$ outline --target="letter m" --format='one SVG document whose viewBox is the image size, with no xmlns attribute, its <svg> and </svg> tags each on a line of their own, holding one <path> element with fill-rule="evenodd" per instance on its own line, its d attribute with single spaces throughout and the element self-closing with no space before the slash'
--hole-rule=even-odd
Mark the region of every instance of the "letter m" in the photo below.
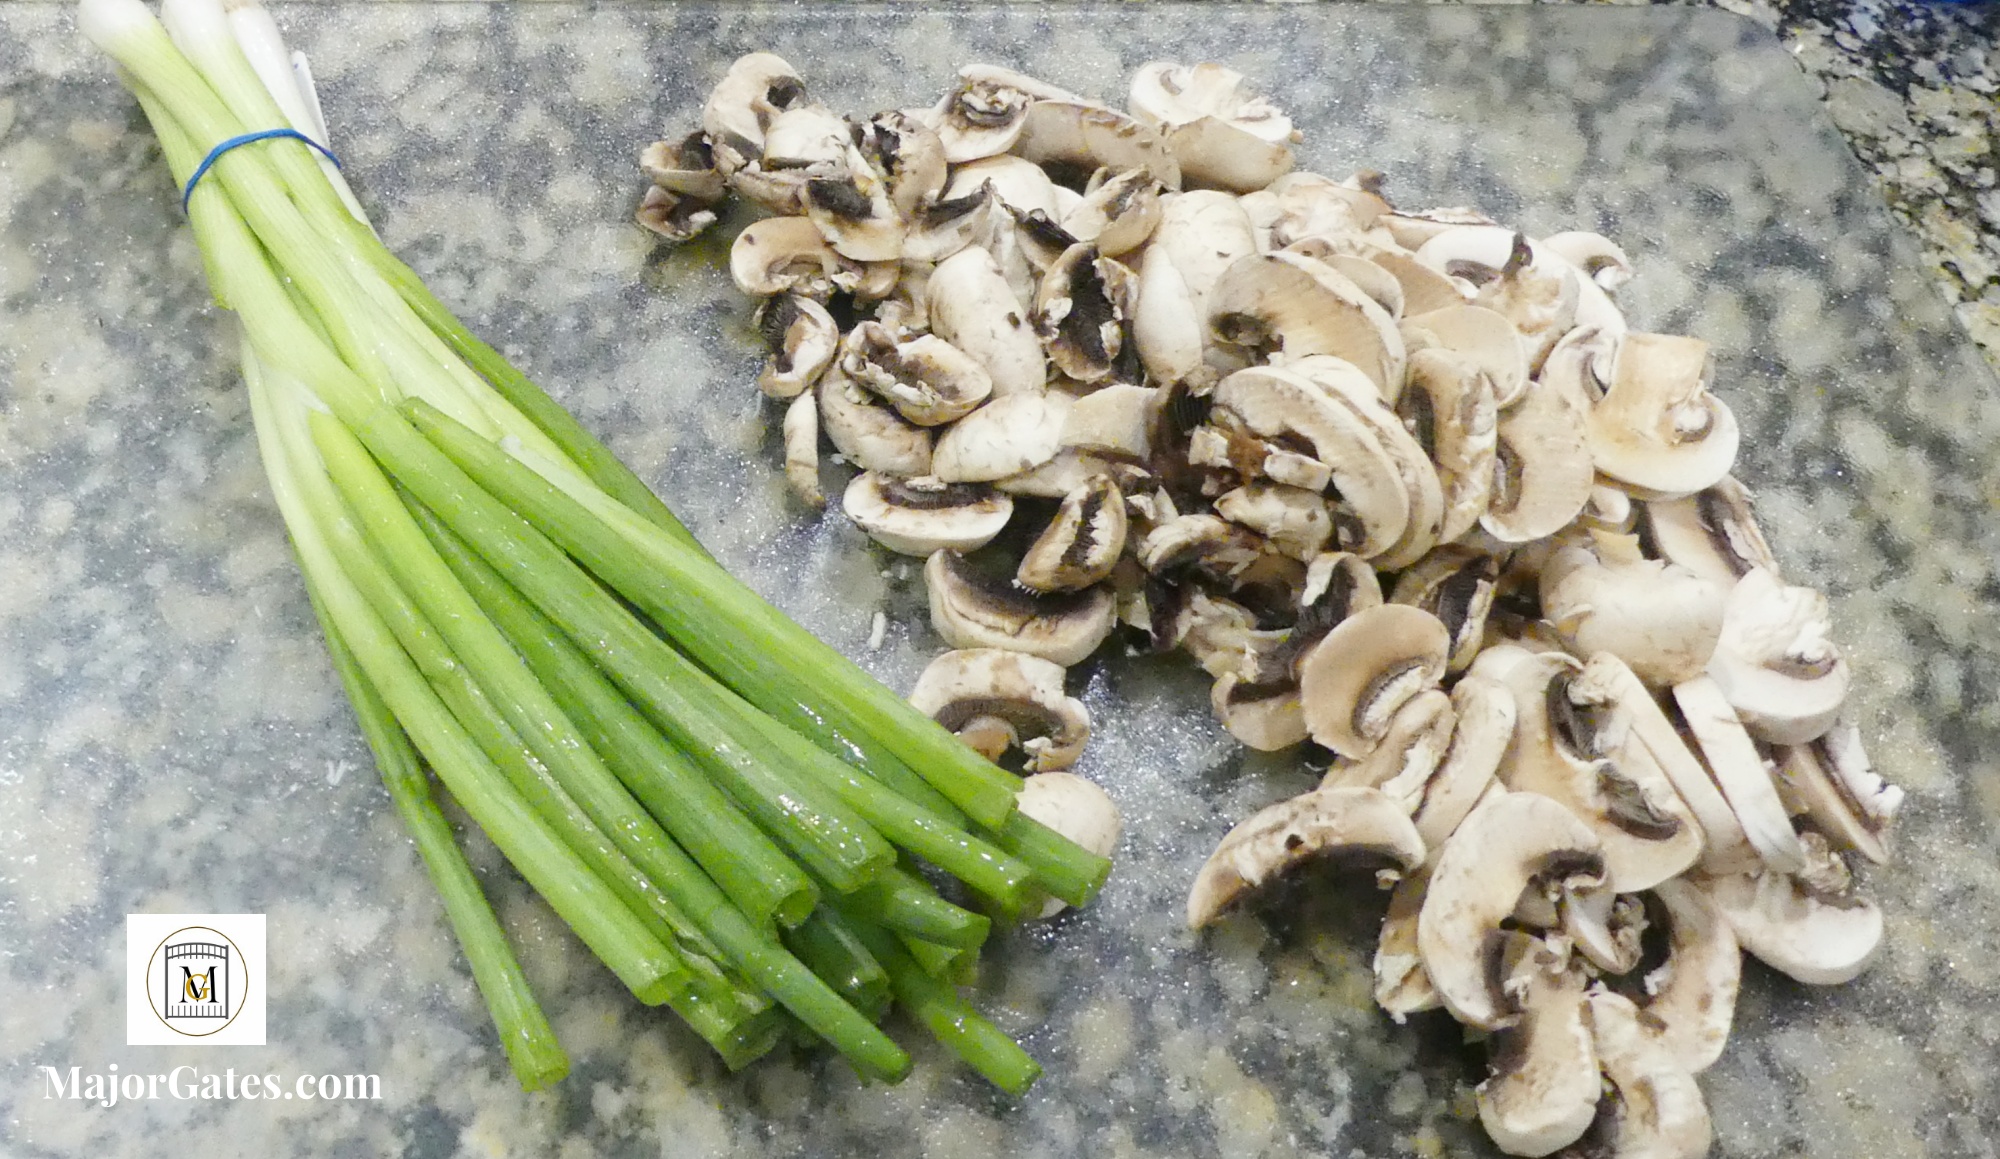
<svg viewBox="0 0 2000 1159">
<path fill-rule="evenodd" d="M 54 1067 L 44 1065 L 38 1068 L 45 1075 L 45 1098 L 81 1098 L 80 1067 L 72 1067 L 69 1072 L 67 1089 L 65 1086 L 62 1074 Z"/>
</svg>

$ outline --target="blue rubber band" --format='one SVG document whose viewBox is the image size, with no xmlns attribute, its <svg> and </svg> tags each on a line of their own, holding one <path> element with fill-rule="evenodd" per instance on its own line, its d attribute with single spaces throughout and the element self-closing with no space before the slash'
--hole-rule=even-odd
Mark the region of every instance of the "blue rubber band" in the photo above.
<svg viewBox="0 0 2000 1159">
<path fill-rule="evenodd" d="M 324 156 L 338 169 L 340 165 L 338 158 L 326 147 L 293 128 L 273 128 L 235 136 L 219 142 L 208 152 L 187 181 L 183 193 L 183 212 L 187 212 L 191 197 L 198 183 L 223 154 L 234 148 L 257 141 L 275 138 L 291 138 L 303 142 Z"/>
</svg>

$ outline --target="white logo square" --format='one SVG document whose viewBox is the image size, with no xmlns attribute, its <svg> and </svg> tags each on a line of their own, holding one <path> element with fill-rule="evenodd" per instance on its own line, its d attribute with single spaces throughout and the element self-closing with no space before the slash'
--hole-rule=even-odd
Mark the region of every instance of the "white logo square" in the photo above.
<svg viewBox="0 0 2000 1159">
<path fill-rule="evenodd" d="M 127 1045 L 265 1045 L 266 934 L 264 914 L 127 914 Z"/>
</svg>

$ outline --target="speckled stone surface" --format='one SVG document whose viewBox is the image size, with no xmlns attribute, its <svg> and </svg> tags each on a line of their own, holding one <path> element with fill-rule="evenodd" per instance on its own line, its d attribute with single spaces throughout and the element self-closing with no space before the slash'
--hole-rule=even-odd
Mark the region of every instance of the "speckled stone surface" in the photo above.
<svg viewBox="0 0 2000 1159">
<path fill-rule="evenodd" d="M 998 940 L 976 997 L 1045 1061 L 1050 1078 L 1010 1106 L 926 1045 L 907 1085 L 864 1090 L 839 1063 L 775 1059 L 728 1077 L 690 1035 L 633 1002 L 481 845 L 474 854 L 576 1069 L 555 1092 L 515 1090 L 428 884 L 377 783 L 322 653 L 255 455 L 227 317 L 209 305 L 169 179 L 129 100 L 73 39 L 66 5 L 0 5 L 0 1156 L 448 1156 L 1386 1156 L 1488 1154 L 1470 1108 L 1479 1065 L 1435 1017 L 1393 1027 L 1371 1007 L 1366 969 L 1382 899 L 1356 882 L 1316 877 L 1290 900 L 1194 939 L 1177 919 L 1188 879 L 1228 822 L 1313 780 L 1282 760 L 1249 760 L 1210 723 L 1203 683 L 1178 663 L 1111 657 L 1076 673 L 1100 729 L 1086 762 L 1129 815 L 1119 874 L 1090 911 Z M 1410 204 L 1475 202 L 1531 230 L 1601 228 L 1632 250 L 1641 273 L 1624 300 L 1640 325 L 1706 336 L 1746 433 L 1742 464 L 1789 574 L 1829 589 L 1859 681 L 1856 713 L 1883 771 L 1912 791 L 1895 866 L 1866 875 L 1890 926 L 1884 955 L 1856 985 L 1814 992 L 1752 969 L 1728 1055 L 1703 1079 L 1725 1157 L 1992 1156 L 2000 1113 L 2000 648 L 1995 384 L 1796 67 L 1755 23 L 1695 9 L 1035 7 L 964 15 L 858 10 L 548 6 L 287 6 L 281 18 L 318 67 L 337 143 L 386 236 L 480 329 L 546 382 L 668 497 L 728 565 L 887 680 L 905 686 L 934 646 L 915 581 L 835 517 L 809 518 L 785 504 L 747 316 L 710 246 L 659 254 L 630 222 L 638 146 L 692 117 L 701 94 L 736 52 L 774 47 L 844 111 L 929 100 L 959 62 L 991 58 L 1109 97 L 1150 56 L 1212 54 L 1261 79 L 1307 130 L 1306 163 L 1331 172 L 1372 164 Z M 124 913 L 266 912 L 271 942 L 268 1047 L 126 1048 L 120 999 Z M 125 1101 L 108 1109 L 48 1098 L 36 1066 L 381 1074 L 379 1103 Z M 891 624 L 879 651 L 864 644 L 876 610 Z"/>
</svg>

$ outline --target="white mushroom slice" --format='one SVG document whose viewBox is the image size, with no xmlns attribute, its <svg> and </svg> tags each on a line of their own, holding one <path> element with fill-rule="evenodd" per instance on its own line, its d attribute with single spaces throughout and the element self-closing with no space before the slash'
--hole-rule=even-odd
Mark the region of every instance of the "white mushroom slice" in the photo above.
<svg viewBox="0 0 2000 1159">
<path fill-rule="evenodd" d="M 1536 794 L 1503 792 L 1485 799 L 1441 848 L 1418 920 L 1418 943 L 1424 966 L 1445 1005 L 1459 1021 L 1482 1030 L 1496 1030 L 1519 1021 L 1520 1007 L 1516 997 L 1504 991 L 1499 948 L 1507 935 L 1500 928 L 1526 890 L 1541 883 L 1602 881 L 1603 863 L 1596 836 L 1561 804 Z"/>
<path fill-rule="evenodd" d="M 657 185 L 648 189 L 635 215 L 635 221 L 644 228 L 672 242 L 685 242 L 697 236 L 719 220 L 712 204 L 681 194 L 677 194 Z"/>
<path fill-rule="evenodd" d="M 1571 695 L 1571 687 L 1583 664 L 1560 653 L 1543 653 L 1518 663 L 1507 672 L 1504 681 L 1516 699 L 1517 724 L 1498 776 L 1510 790 L 1538 793 L 1564 804 L 1594 831 L 1602 851 L 1609 889 L 1620 894 L 1645 890 L 1691 866 L 1702 851 L 1702 835 L 1694 819 L 1643 746 L 1634 742 L 1626 715 L 1618 704 L 1593 704 Z"/>
<path fill-rule="evenodd" d="M 1594 654 L 1570 683 L 1569 695 L 1580 702 L 1616 706 L 1623 712 L 1632 736 L 1641 743 L 1698 823 L 1705 841 L 1699 865 L 1707 872 L 1732 872 L 1756 866 L 1761 860 L 1746 840 L 1740 823 L 1703 763 L 1651 693 L 1623 661 L 1608 653 Z"/>
<path fill-rule="evenodd" d="M 865 471 L 850 482 L 843 499 L 844 514 L 873 539 L 896 553 L 926 557 L 943 548 L 966 553 L 985 545 L 1004 528 L 1014 509 L 1011 497 L 980 484 L 946 483 L 931 477 L 901 478 Z"/>
<path fill-rule="evenodd" d="M 1062 445 L 1143 462 L 1151 459 L 1153 452 L 1153 431 L 1159 421 L 1162 398 L 1159 388 L 1113 383 L 1092 391 L 1077 398 L 1070 407 L 1061 438 Z"/>
<path fill-rule="evenodd" d="M 1666 961 L 1643 977 L 1643 1008 L 1651 1017 L 1652 1032 L 1681 1068 L 1695 1074 L 1707 1069 L 1721 1056 L 1731 1027 L 1740 983 L 1742 956 L 1735 934 L 1706 893 L 1685 878 L 1661 882 L 1651 894 L 1659 906 L 1658 919 L 1669 931 Z"/>
<path fill-rule="evenodd" d="M 932 473 L 932 436 L 928 430 L 910 423 L 834 366 L 823 373 L 816 387 L 820 420 L 830 439 L 845 458 L 864 470 L 897 476 L 916 476 Z"/>
<path fill-rule="evenodd" d="M 1280 552 L 1302 561 L 1309 561 L 1325 548 L 1333 532 L 1332 520 L 1325 500 L 1314 492 L 1273 483 L 1254 482 L 1225 493 L 1215 499 L 1215 509 L 1223 518 L 1250 528 L 1262 535 Z"/>
<path fill-rule="evenodd" d="M 1708 667 L 1724 629 L 1727 592 L 1685 568 L 1643 556 L 1636 536 L 1593 531 L 1588 541 L 1574 540 L 1556 550 L 1541 569 L 1539 588 L 1542 611 L 1574 654 L 1588 655 L 1605 650 L 1618 656 L 1646 683 L 1657 688 L 1675 685 L 1700 674 Z"/>
<path fill-rule="evenodd" d="M 1521 1012 L 1518 1023 L 1498 1030 L 1488 1042 L 1490 1076 L 1475 1088 L 1475 1099 L 1482 1124 L 1499 1149 L 1511 1155 L 1546 1157 L 1583 1136 L 1595 1116 L 1600 1092 L 1599 1068 L 1586 1007 L 1587 975 L 1567 962 L 1567 955 L 1524 932 L 1504 934 L 1503 964 Z"/>
<path fill-rule="evenodd" d="M 1267 439 L 1303 438 L 1314 450 L 1313 458 L 1328 467 L 1344 508 L 1358 525 L 1354 542 L 1342 545 L 1365 558 L 1380 555 L 1398 543 L 1410 523 L 1411 495 L 1394 458 L 1385 450 L 1372 428 L 1351 408 L 1335 400 L 1314 383 L 1293 372 L 1275 367 L 1258 367 L 1239 371 L 1222 380 L 1213 394 L 1214 415 L 1234 415 L 1249 432 Z"/>
<path fill-rule="evenodd" d="M 1435 549 L 1400 574 L 1390 596 L 1390 602 L 1413 605 L 1433 614 L 1445 625 L 1452 641 L 1447 672 L 1459 672 L 1468 667 L 1482 645 L 1487 617 L 1497 591 L 1498 560 L 1486 553 L 1448 544 Z"/>
<path fill-rule="evenodd" d="M 1713 1139 L 1712 1123 L 1700 1089 L 1691 1072 L 1676 1061 L 1651 1032 L 1649 1018 L 1629 1000 L 1615 993 L 1598 991 L 1588 997 L 1588 1014 L 1598 1062 L 1610 1089 L 1582 1145 L 1586 1153 L 1624 1159 L 1702 1159 L 1709 1154 Z"/>
<path fill-rule="evenodd" d="M 1436 235 L 1416 250 L 1415 260 L 1444 275 L 1469 281 L 1478 287 L 1475 302 L 1506 317 L 1520 333 L 1531 371 L 1538 370 L 1554 344 L 1570 329 L 1575 319 L 1579 277 L 1568 263 L 1552 256 L 1542 257 L 1526 236 L 1498 226 L 1468 226 Z"/>
<path fill-rule="evenodd" d="M 1450 696 L 1438 689 L 1427 689 L 1410 698 L 1396 711 L 1382 739 L 1369 754 L 1357 760 L 1338 759 L 1322 782 L 1322 787 L 1346 786 L 1379 788 L 1414 816 L 1422 801 L 1427 785 L 1439 771 L 1447 755 L 1456 721 Z"/>
<path fill-rule="evenodd" d="M 1400 251 L 1377 248 L 1365 254 L 1366 259 L 1379 266 L 1400 284 L 1404 306 L 1402 317 L 1418 317 L 1449 308 L 1467 306 L 1470 300 L 1470 288 L 1420 263 L 1411 255 Z"/>
<path fill-rule="evenodd" d="M 640 167 L 656 185 L 679 198 L 690 200 L 700 206 L 711 207 L 722 199 L 726 191 L 725 179 L 716 169 L 714 156 L 706 134 L 698 130 L 677 141 L 656 141 L 645 148 L 640 157 Z"/>
<path fill-rule="evenodd" d="M 1435 776 L 1431 777 L 1413 821 L 1430 848 L 1441 848 L 1492 785 L 1501 760 L 1511 740 L 1517 714 L 1511 693 L 1499 682 L 1467 674 L 1450 692 L 1455 723 L 1447 752 Z"/>
<path fill-rule="evenodd" d="M 1071 94 L 1023 74 L 992 66 L 974 65 L 961 70 L 958 83 L 933 111 L 932 117 L 948 162 L 960 164 L 1008 152 L 1019 138 L 1028 106 L 1038 99 L 1077 99 Z"/>
<path fill-rule="evenodd" d="M 1108 455 L 1075 447 L 1065 446 L 1051 459 L 1025 471 L 996 480 L 993 485 L 998 489 L 1015 495 L 1059 500 L 1097 475 L 1113 475 L 1120 464 L 1118 460 Z"/>
<path fill-rule="evenodd" d="M 1638 522 L 1638 508 L 1628 492 L 1614 485 L 1600 484 L 1593 487 L 1584 509 L 1579 515 L 1579 525 L 1586 530 L 1628 535 L 1635 534 Z"/>
<path fill-rule="evenodd" d="M 1735 459 L 1740 436 L 1731 410 L 1707 389 L 1711 370 L 1708 343 L 1699 339 L 1637 332 L 1626 334 L 1619 344 L 1608 391 L 1590 407 L 1586 422 L 1590 450 L 1598 472 L 1659 496 L 1689 495 L 1714 485 L 1728 473 Z"/>
<path fill-rule="evenodd" d="M 826 500 L 819 481 L 819 433 L 818 410 L 814 393 L 806 390 L 797 396 L 787 408 L 781 426 L 784 448 L 786 477 L 793 494 L 809 507 L 823 507 Z"/>
<path fill-rule="evenodd" d="M 1428 862 L 1398 882 L 1391 893 L 1372 964 L 1375 1000 L 1394 1022 L 1402 1025 L 1410 1014 L 1439 1008 L 1443 1004 L 1424 970 L 1417 940 L 1417 922 L 1434 862 Z"/>
<path fill-rule="evenodd" d="M 1470 207 L 1443 207 L 1414 212 L 1394 211 L 1383 214 L 1379 220 L 1397 246 L 1414 253 L 1432 238 L 1451 230 L 1466 226 L 1495 224 L 1491 218 Z"/>
<path fill-rule="evenodd" d="M 1436 539 L 1452 543 L 1474 526 L 1486 511 L 1496 471 L 1498 406 L 1490 380 L 1460 356 L 1440 349 L 1423 349 L 1410 354 L 1406 381 L 1395 407 L 1404 424 L 1433 465 L 1442 493 L 1443 509 Z"/>
<path fill-rule="evenodd" d="M 1112 375 L 1127 352 L 1127 327 L 1137 300 L 1138 280 L 1128 267 L 1099 253 L 1091 244 L 1079 243 L 1070 247 L 1049 267 L 1037 291 L 1034 322 L 1055 367 L 1079 382 L 1098 382 Z M 1136 364 L 1135 350 L 1128 357 Z"/>
<path fill-rule="evenodd" d="M 1096 649 L 1115 625 L 1115 594 L 1101 586 L 1079 592 L 1042 595 L 1017 588 L 1010 579 L 982 577 L 955 552 L 939 551 L 926 563 L 925 576 L 933 625 L 946 642 L 956 648 L 993 648 L 1026 653 L 1066 667 L 1080 662 Z"/>
<path fill-rule="evenodd" d="M 1849 688 L 1849 669 L 1830 639 L 1830 610 L 1825 596 L 1814 589 L 1787 585 L 1766 569 L 1752 568 L 1729 593 L 1720 628 L 1720 639 L 1707 670 L 1752 735 L 1769 743 L 1799 745 L 1819 737 L 1834 725 Z"/>
<path fill-rule="evenodd" d="M 1249 683 L 1236 670 L 1223 671 L 1211 687 L 1211 707 L 1226 730 L 1246 747 L 1265 752 L 1281 751 L 1303 743 L 1308 736 L 1297 685 L 1289 681 L 1278 684 Z M 1192 632 L 1181 642 L 1193 655 L 1199 651 L 1204 638 Z M 1233 656 L 1209 652 L 1210 662 L 1218 666 L 1235 663 L 1240 647 Z"/>
<path fill-rule="evenodd" d="M 762 154 L 766 131 L 782 112 L 805 102 L 805 85 L 796 71 L 779 56 L 759 51 L 735 59 L 706 99 L 701 118 L 702 129 L 708 135 L 719 170 L 726 176 Z"/>
<path fill-rule="evenodd" d="M 1590 281 L 1604 291 L 1615 291 L 1631 280 L 1635 270 L 1631 260 L 1623 249 L 1603 235 L 1585 231 L 1569 231 L 1550 235 L 1537 244 L 1581 270 Z"/>
<path fill-rule="evenodd" d="M 1200 571 L 1226 580 L 1232 579 L 1256 560 L 1261 551 L 1261 544 L 1254 535 L 1211 514 L 1176 515 L 1156 526 L 1143 537 L 1139 546 L 1139 562 L 1151 574 L 1165 578 Z"/>
<path fill-rule="evenodd" d="M 1607 889 L 1559 890 L 1557 904 L 1561 932 L 1590 963 L 1607 974 L 1622 975 L 1634 969 L 1641 960 L 1643 934 L 1647 926 L 1643 902 L 1635 895 L 1617 894 Z"/>
<path fill-rule="evenodd" d="M 1486 510 L 1478 526 L 1496 539 L 1509 544 L 1527 543 L 1555 533 L 1575 518 L 1589 498 L 1595 478 L 1581 429 L 1582 403 L 1552 381 L 1536 382 L 1515 406 L 1501 413 L 1496 430 L 1495 472 Z"/>
<path fill-rule="evenodd" d="M 935 334 L 900 335 L 878 322 L 866 321 L 856 326 L 842 342 L 840 366 L 847 377 L 884 399 L 909 421 L 923 427 L 936 427 L 962 418 L 986 401 L 992 391 L 991 379 L 979 362 Z"/>
<path fill-rule="evenodd" d="M 1058 393 L 1020 393 L 994 399 L 949 427 L 939 438 L 930 473 L 948 482 L 988 482 L 1019 474 L 1052 459 L 1060 448 L 1060 437 L 1070 404 L 1069 397 Z"/>
<path fill-rule="evenodd" d="M 941 196 L 949 171 L 940 139 L 930 127 L 910 114 L 892 111 L 878 114 L 854 128 L 855 144 L 875 174 L 886 183 L 890 200 L 899 218 L 906 220 Z"/>
<path fill-rule="evenodd" d="M 1167 62 L 1150 62 L 1135 72 L 1128 101 L 1134 116 L 1164 133 L 1188 183 L 1242 192 L 1262 188 L 1292 168 L 1291 143 L 1299 138 L 1288 117 L 1264 99 L 1245 90 L 1243 75 L 1218 64 L 1206 62 L 1190 66 Z"/>
<path fill-rule="evenodd" d="M 1187 918 L 1190 928 L 1205 927 L 1247 894 L 1312 859 L 1331 857 L 1384 860 L 1401 872 L 1413 871 L 1425 860 L 1425 849 L 1403 809 L 1376 789 L 1319 789 L 1264 808 L 1229 830 L 1199 871 L 1188 895 Z"/>
<path fill-rule="evenodd" d="M 1255 356 L 1291 360 L 1314 354 L 1329 354 L 1356 365 L 1385 396 L 1392 393 L 1391 382 L 1400 387 L 1404 366 L 1404 344 L 1395 320 L 1354 282 L 1325 264 L 1296 254 L 1276 253 L 1247 256 L 1231 264 L 1213 289 L 1207 302 L 1209 330 L 1216 341 L 1245 349 Z"/>
<path fill-rule="evenodd" d="M 1860 898 L 1827 898 L 1816 896 L 1786 873 L 1767 871 L 1710 878 L 1701 883 L 1745 951 L 1795 980 L 1812 985 L 1838 985 L 1852 980 L 1865 968 L 1879 948 L 1883 930 L 1882 912 L 1872 903 Z"/>
<path fill-rule="evenodd" d="M 1853 729 L 1849 726 L 1838 726 L 1828 735 L 1805 745 L 1779 746 L 1774 750 L 1783 793 L 1792 807 L 1801 811 L 1824 835 L 1880 865 L 1889 859 L 1884 833 L 1901 799 L 1901 791 L 1883 784 L 1864 764 L 1859 778 L 1839 775 L 1841 744 L 1829 742 Z"/>
<path fill-rule="evenodd" d="M 1774 778 L 1743 725 L 1713 680 L 1705 675 L 1673 687 L 1674 699 L 1710 773 L 1726 800 L 1745 838 L 1767 865 L 1781 873 L 1792 873 L 1805 868 L 1805 853 L 1775 784 Z"/>
<path fill-rule="evenodd" d="M 1414 695 L 1434 686 L 1443 674 L 1450 642 L 1445 626 L 1427 612 L 1404 605 L 1386 604 L 1353 613 L 1336 626 L 1301 659 L 1298 672 L 1306 718 L 1314 740 L 1344 757 L 1364 757 L 1381 741 L 1397 711 Z"/>
<path fill-rule="evenodd" d="M 1735 478 L 1726 476 L 1718 483 L 1694 496 L 1645 503 L 1646 525 L 1651 541 L 1663 557 L 1699 573 L 1726 588 L 1753 568 L 1762 568 L 1780 576 L 1780 569 L 1753 515 L 1751 494 Z"/>
<path fill-rule="evenodd" d="M 1196 378 L 1204 369 L 1204 343 L 1205 321 L 1199 310 L 1196 297 L 1166 247 L 1149 245 L 1142 258 L 1138 275 L 1137 300 L 1131 323 L 1132 335 L 1146 373 L 1153 381 L 1168 385 Z"/>
<path fill-rule="evenodd" d="M 1194 589 L 1174 611 L 1161 641 L 1167 647 L 1178 646 L 1188 653 L 1207 673 L 1218 680 L 1231 675 L 1242 676 L 1246 658 L 1283 634 L 1258 630 L 1255 615 L 1249 609 L 1230 600 Z M 1246 687 L 1242 698 L 1253 698 L 1286 690 L 1296 693 L 1295 680 L 1287 673 L 1259 688 Z M 1244 679 L 1240 684 L 1256 683 Z"/>
<path fill-rule="evenodd" d="M 1015 227 L 1016 217 L 1038 212 L 1047 220 L 1057 220 L 1059 216 L 1056 197 L 1056 185 L 1040 167 L 1015 156 L 995 156 L 957 167 L 953 172 L 942 196 L 947 199 L 956 199 L 971 195 L 983 187 L 988 187 L 990 197 L 1002 207 L 1012 211 L 1003 221 L 1009 231 Z"/>
<path fill-rule="evenodd" d="M 1282 252 L 1296 253 L 1322 262 L 1352 281 L 1392 318 L 1400 318 L 1406 309 L 1402 284 L 1380 266 L 1361 256 L 1336 251 L 1328 240 L 1320 237 L 1307 237 L 1288 246 Z M 1392 404 L 1397 400 L 1392 392 L 1388 399 Z M 1391 388 L 1401 385 L 1392 383 Z"/>
<path fill-rule="evenodd" d="M 801 217 L 775 217 L 753 223 L 736 236 L 731 248 L 730 271 L 739 289 L 753 296 L 793 293 L 822 301 L 838 290 L 856 291 L 869 275 L 865 267 L 836 253 L 810 221 Z"/>
<path fill-rule="evenodd" d="M 982 247 L 965 248 L 937 265 L 927 284 L 925 299 L 932 331 L 979 362 L 988 373 L 994 397 L 1041 392 L 1046 376 L 1044 352 L 1028 321 L 1027 310 L 1017 298 L 992 255 Z"/>
<path fill-rule="evenodd" d="M 857 145 L 848 146 L 849 160 L 842 173 L 808 177 L 799 196 L 806 214 L 835 251 L 851 259 L 868 262 L 895 261 L 902 259 L 906 225 L 891 195 L 890 183 L 867 162 Z"/>
<path fill-rule="evenodd" d="M 1109 475 L 1097 475 L 1065 496 L 1053 520 L 1026 552 L 1017 571 L 1016 581 L 1026 588 L 1042 592 L 1067 591 L 1085 588 L 1106 578 L 1124 551 L 1128 520 L 1122 492 Z"/>
<path fill-rule="evenodd" d="M 1320 238 L 1340 252 L 1356 253 L 1375 242 L 1365 233 L 1388 208 L 1378 195 L 1350 184 L 1338 182 L 1318 173 L 1292 172 L 1272 182 L 1266 191 L 1276 199 L 1276 215 L 1269 225 L 1272 248 L 1283 248 L 1308 238 Z"/>
<path fill-rule="evenodd" d="M 1027 757 L 1029 770 L 1036 772 L 1069 768 L 1080 755 L 1090 734 L 1090 716 L 1082 703 L 1065 695 L 1063 667 L 1016 651 L 978 648 L 944 652 L 927 666 L 909 695 L 911 705 L 954 732 L 979 719 L 989 728 L 991 719 L 1005 721 Z"/>
<path fill-rule="evenodd" d="M 1392 572 L 1408 566 L 1435 546 L 1443 517 L 1444 501 L 1442 485 L 1424 448 L 1391 408 L 1385 398 L 1357 368 L 1343 360 L 1325 355 L 1311 355 L 1292 362 L 1288 368 L 1348 406 L 1369 428 L 1392 462 L 1409 498 L 1409 516 L 1402 533 L 1374 562 L 1378 568 Z"/>
<path fill-rule="evenodd" d="M 1194 190 L 1163 197 L 1161 221 L 1147 250 L 1167 254 L 1189 289 L 1198 323 L 1205 331 L 1209 296 L 1225 270 L 1238 259 L 1259 252 L 1251 220 L 1237 199 L 1219 191 Z M 1146 303 L 1142 292 L 1141 307 Z"/>
<path fill-rule="evenodd" d="M 1303 588 L 1288 580 L 1281 585 L 1288 594 L 1296 587 L 1296 611 L 1291 628 L 1273 632 L 1251 633 L 1239 671 L 1244 679 L 1256 685 L 1297 686 L 1297 666 L 1304 655 L 1337 625 L 1359 611 L 1380 606 L 1383 602 L 1375 573 L 1368 563 L 1350 553 L 1330 552 L 1316 556 L 1306 568 Z"/>
<path fill-rule="evenodd" d="M 1122 818 L 1113 800 L 1095 783 L 1064 771 L 1041 772 L 1025 779 L 1016 802 L 1021 813 L 1100 857 L 1109 857 L 1115 849 L 1122 831 Z M 1044 919 L 1055 916 L 1067 906 L 1059 898 L 1045 898 L 1036 916 Z"/>
<path fill-rule="evenodd" d="M 1399 325 L 1408 350 L 1439 347 L 1456 355 L 1487 376 L 1493 388 L 1496 406 L 1504 410 L 1513 406 L 1527 393 L 1530 382 L 1526 349 L 1515 327 L 1504 317 L 1487 308 L 1468 304 L 1448 306 L 1421 314 L 1406 315 Z"/>
<path fill-rule="evenodd" d="M 798 104 L 780 113 L 766 128 L 760 163 L 763 169 L 775 175 L 781 171 L 817 170 L 819 175 L 829 176 L 848 163 L 848 149 L 851 143 L 850 125 L 844 118 L 823 106 L 815 104 Z"/>
<path fill-rule="evenodd" d="M 758 378 L 759 389 L 769 397 L 781 400 L 793 399 L 809 389 L 835 357 L 840 339 L 838 327 L 824 307 L 813 299 L 794 294 L 768 297 L 758 309 L 754 320 L 772 354 Z"/>
<path fill-rule="evenodd" d="M 1119 256 L 1139 247 L 1149 239 L 1162 216 L 1160 183 L 1143 167 L 1115 175 L 1084 197 L 1077 207 L 1067 212 L 1061 219 L 1061 227 L 1075 241 L 1095 243 L 1100 253 L 1110 256 Z"/>
<path fill-rule="evenodd" d="M 1181 188 L 1181 168 L 1158 131 L 1125 114 L 1109 108 L 1073 100 L 1041 100 L 1028 106 L 1022 130 L 1010 151 L 1049 170 L 1088 174 L 1103 169 L 1115 174 L 1141 168 L 1148 169 L 1169 190 Z"/>
<path fill-rule="evenodd" d="M 956 197 L 939 199 L 919 208 L 910 216 L 903 254 L 905 260 L 941 263 L 982 239 L 993 229 L 993 216 L 1007 211 L 997 205 L 990 186 L 983 183 L 972 191 Z"/>
</svg>

